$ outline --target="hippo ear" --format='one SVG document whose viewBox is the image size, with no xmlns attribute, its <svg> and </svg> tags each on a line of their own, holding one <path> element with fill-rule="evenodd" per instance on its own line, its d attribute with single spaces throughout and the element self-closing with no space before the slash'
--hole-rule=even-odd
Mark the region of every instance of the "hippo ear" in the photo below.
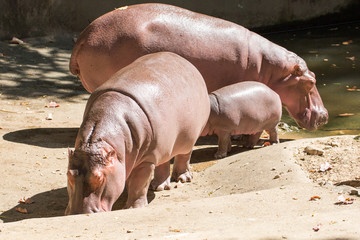
<svg viewBox="0 0 360 240">
<path fill-rule="evenodd" d="M 302 76 L 303 75 L 303 71 L 299 65 L 297 64 L 296 64 L 293 69 L 292 74 L 298 76 Z"/>
<path fill-rule="evenodd" d="M 74 151 L 69 148 L 68 149 L 68 157 L 69 159 L 74 156 Z"/>
</svg>

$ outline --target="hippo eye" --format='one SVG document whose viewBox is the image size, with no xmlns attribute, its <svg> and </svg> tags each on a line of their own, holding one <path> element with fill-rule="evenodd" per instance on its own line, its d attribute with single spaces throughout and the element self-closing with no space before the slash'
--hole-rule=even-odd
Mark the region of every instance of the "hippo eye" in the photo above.
<svg viewBox="0 0 360 240">
<path fill-rule="evenodd" d="M 75 182 L 76 175 L 77 176 L 79 175 L 79 171 L 75 169 L 69 169 L 67 173 L 68 180 L 68 184 L 69 182 L 70 186 L 74 186 Z"/>
<path fill-rule="evenodd" d="M 90 176 L 89 180 L 91 188 L 95 190 L 96 189 L 100 187 L 104 181 L 104 176 L 102 172 L 100 171 L 96 171 Z"/>
</svg>

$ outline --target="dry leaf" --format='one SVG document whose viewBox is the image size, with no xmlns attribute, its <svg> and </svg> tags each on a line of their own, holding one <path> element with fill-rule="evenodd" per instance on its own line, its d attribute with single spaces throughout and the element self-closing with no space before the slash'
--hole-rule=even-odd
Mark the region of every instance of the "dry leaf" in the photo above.
<svg viewBox="0 0 360 240">
<path fill-rule="evenodd" d="M 35 202 L 30 198 L 27 198 L 23 197 L 23 198 L 19 200 L 19 203 L 26 204 L 31 204 Z"/>
<path fill-rule="evenodd" d="M 317 224 L 314 228 L 313 226 L 313 230 L 316 232 L 320 230 L 321 226 L 321 224 Z"/>
<path fill-rule="evenodd" d="M 310 201 L 316 201 L 321 199 L 321 197 L 319 196 L 314 196 L 310 198 Z"/>
<path fill-rule="evenodd" d="M 330 163 L 326 162 L 323 164 L 321 164 L 320 169 L 319 171 L 324 172 L 329 170 L 332 169 L 332 165 Z"/>
<path fill-rule="evenodd" d="M 47 105 L 44 107 L 51 108 L 56 108 L 60 106 L 60 105 L 53 101 L 52 101 Z"/>
<path fill-rule="evenodd" d="M 343 117 L 352 116 L 355 114 L 353 113 L 341 113 L 343 114 L 339 114 L 336 116 Z"/>
<path fill-rule="evenodd" d="M 16 207 L 18 208 L 15 208 L 16 211 L 24 214 L 28 214 L 28 212 L 26 208 Z"/>
<path fill-rule="evenodd" d="M 11 41 L 10 42 L 10 43 L 15 44 L 24 44 L 24 41 L 21 40 L 15 37 L 13 37 Z"/>
<path fill-rule="evenodd" d="M 353 204 L 354 200 L 355 199 L 350 198 L 346 198 L 342 195 L 341 194 L 338 198 L 338 202 L 335 203 L 335 205 L 346 205 Z"/>
<path fill-rule="evenodd" d="M 345 41 L 341 43 L 344 45 L 348 45 L 352 43 L 354 41 L 350 40 L 349 41 Z"/>
</svg>

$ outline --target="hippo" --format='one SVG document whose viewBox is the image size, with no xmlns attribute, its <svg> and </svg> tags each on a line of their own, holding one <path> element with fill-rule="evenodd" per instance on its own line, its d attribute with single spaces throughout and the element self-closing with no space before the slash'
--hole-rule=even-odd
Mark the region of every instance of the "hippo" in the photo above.
<svg viewBox="0 0 360 240">
<path fill-rule="evenodd" d="M 172 177 L 179 179 L 184 178 L 189 178 L 189 161 L 193 147 L 206 124 L 210 113 L 210 106 L 207 89 L 203 78 L 197 69 L 185 59 L 173 53 L 167 52 L 160 52 L 143 56 L 117 72 L 102 85 L 92 93 L 86 105 L 83 120 L 75 141 L 75 150 L 69 150 L 69 161 L 67 174 L 69 201 L 65 214 L 91 213 L 95 212 L 110 211 L 114 203 L 123 191 L 126 183 L 128 197 L 125 208 L 131 208 L 142 207 L 148 204 L 147 193 L 149 185 L 155 188 L 165 188 L 170 186 L 170 159 L 176 157 L 177 171 L 173 170 Z"/>
<path fill-rule="evenodd" d="M 244 81 L 255 81 L 264 83 L 279 94 L 283 105 L 298 125 L 309 130 L 314 130 L 327 123 L 328 113 L 317 90 L 315 74 L 309 70 L 304 60 L 295 54 L 255 33 L 237 24 L 217 18 L 197 13 L 181 8 L 169 5 L 153 3 L 155 4 L 139 4 L 119 8 L 101 16 L 88 25 L 79 36 L 73 48 L 69 66 L 71 73 L 78 76 L 86 90 L 91 93 L 110 76 L 136 59 L 145 54 L 162 51 L 174 52 L 190 61 L 201 73 L 205 80 L 209 93 L 225 86 Z"/>
<path fill-rule="evenodd" d="M 216 134 L 218 137 L 218 149 L 215 154 L 215 158 L 223 158 L 227 156 L 227 153 L 231 151 L 231 136 L 243 134 L 250 135 L 245 146 L 249 148 L 253 148 L 259 139 L 264 129 L 269 132 L 271 145 L 279 142 L 277 131 L 277 125 L 281 119 L 282 111 L 282 105 L 279 95 L 264 84 L 252 81 L 246 81 L 224 87 L 209 94 L 210 106 L 211 110 L 208 122 L 201 136 Z"/>
</svg>

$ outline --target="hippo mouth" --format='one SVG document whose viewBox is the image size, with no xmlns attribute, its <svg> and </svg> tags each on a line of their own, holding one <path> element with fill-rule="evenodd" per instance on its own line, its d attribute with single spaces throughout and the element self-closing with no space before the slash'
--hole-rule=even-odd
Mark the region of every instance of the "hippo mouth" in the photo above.
<svg viewBox="0 0 360 240">
<path fill-rule="evenodd" d="M 322 109 L 318 109 L 315 107 L 311 108 L 313 109 L 306 108 L 304 112 L 296 120 L 297 124 L 301 127 L 306 129 L 310 131 L 314 131 L 326 124 L 328 121 L 328 115 L 327 111 Z"/>
<path fill-rule="evenodd" d="M 322 107 L 317 106 L 313 103 L 312 102 L 309 93 L 304 99 L 305 103 L 304 105 L 306 106 L 304 110 L 295 117 L 294 118 L 297 124 L 301 127 L 306 129 L 310 131 L 314 131 L 324 125 L 328 122 L 328 113 L 326 109 Z"/>
</svg>

